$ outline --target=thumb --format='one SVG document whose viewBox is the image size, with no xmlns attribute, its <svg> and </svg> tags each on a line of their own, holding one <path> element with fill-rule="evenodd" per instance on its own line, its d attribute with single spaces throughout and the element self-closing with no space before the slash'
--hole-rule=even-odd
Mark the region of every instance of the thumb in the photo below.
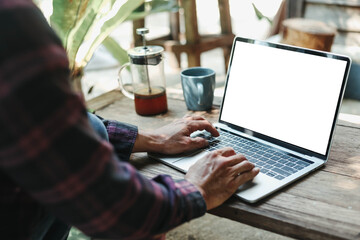
<svg viewBox="0 0 360 240">
<path fill-rule="evenodd" d="M 192 148 L 190 149 L 202 148 L 207 147 L 209 144 L 207 140 L 201 137 L 197 137 L 193 138 L 190 138 L 190 139 L 191 144 L 188 146 Z"/>
</svg>

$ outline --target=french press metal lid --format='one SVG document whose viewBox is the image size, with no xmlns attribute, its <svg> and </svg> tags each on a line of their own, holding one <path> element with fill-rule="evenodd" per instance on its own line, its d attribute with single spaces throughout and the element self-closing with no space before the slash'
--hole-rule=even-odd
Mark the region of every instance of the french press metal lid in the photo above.
<svg viewBox="0 0 360 240">
<path fill-rule="evenodd" d="M 131 63 L 139 65 L 157 65 L 162 61 L 163 57 L 162 52 L 164 51 L 163 47 L 159 46 L 146 46 L 145 48 L 143 47 L 138 47 L 128 50 L 128 55 L 130 59 Z"/>
<path fill-rule="evenodd" d="M 156 65 L 160 63 L 162 61 L 163 57 L 162 53 L 164 50 L 164 48 L 160 46 L 146 46 L 145 34 L 146 34 L 150 31 L 146 28 L 139 28 L 136 30 L 137 34 L 142 35 L 143 45 L 143 46 L 136 47 L 129 50 L 128 51 L 128 55 L 130 59 L 131 63 L 139 65 Z"/>
</svg>

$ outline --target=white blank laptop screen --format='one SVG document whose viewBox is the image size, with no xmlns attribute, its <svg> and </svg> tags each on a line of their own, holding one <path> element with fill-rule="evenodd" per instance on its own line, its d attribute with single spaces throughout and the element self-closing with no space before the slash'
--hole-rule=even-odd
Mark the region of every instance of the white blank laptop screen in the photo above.
<svg viewBox="0 0 360 240">
<path fill-rule="evenodd" d="M 237 41 L 231 65 L 221 116 L 221 120 L 306 149 L 324 155 L 326 152 L 334 118 L 346 66 L 346 61 L 307 54 L 254 44 L 245 43 Z"/>
</svg>

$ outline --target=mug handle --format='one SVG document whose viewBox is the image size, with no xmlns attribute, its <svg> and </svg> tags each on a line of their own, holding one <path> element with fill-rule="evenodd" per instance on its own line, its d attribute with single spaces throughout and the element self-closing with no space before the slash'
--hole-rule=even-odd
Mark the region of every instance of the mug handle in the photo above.
<svg viewBox="0 0 360 240">
<path fill-rule="evenodd" d="M 124 86 L 121 75 L 121 71 L 130 65 L 130 62 L 129 62 L 127 63 L 126 63 L 120 67 L 118 74 L 118 81 L 120 89 L 123 94 L 131 99 L 134 99 L 134 94 L 128 91 L 124 88 Z"/>
<path fill-rule="evenodd" d="M 197 83 L 198 97 L 198 104 L 200 105 L 204 105 L 204 96 L 203 98 L 204 91 L 204 87 L 202 83 Z"/>
</svg>

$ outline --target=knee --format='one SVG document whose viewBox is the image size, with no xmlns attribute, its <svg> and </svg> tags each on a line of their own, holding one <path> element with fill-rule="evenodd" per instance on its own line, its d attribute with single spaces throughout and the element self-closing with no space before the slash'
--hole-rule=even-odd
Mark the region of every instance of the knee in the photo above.
<svg viewBox="0 0 360 240">
<path fill-rule="evenodd" d="M 101 138 L 105 139 L 105 140 L 109 141 L 108 136 L 108 134 L 105 126 L 103 122 L 97 116 L 93 114 L 88 112 L 88 117 L 90 124 L 95 131 L 96 132 L 101 136 Z"/>
</svg>

